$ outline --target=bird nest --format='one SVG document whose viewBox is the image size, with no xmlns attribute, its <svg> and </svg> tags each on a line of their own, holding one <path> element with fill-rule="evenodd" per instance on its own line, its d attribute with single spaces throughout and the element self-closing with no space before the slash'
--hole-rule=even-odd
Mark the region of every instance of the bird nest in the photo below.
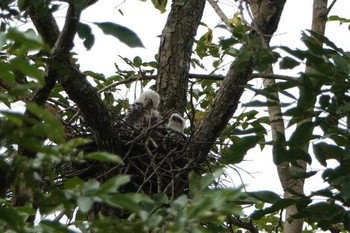
<svg viewBox="0 0 350 233">
<path fill-rule="evenodd" d="M 157 193 L 166 193 L 171 199 L 187 192 L 188 184 L 187 180 L 189 172 L 194 169 L 194 164 L 187 154 L 188 137 L 183 133 L 166 128 L 166 122 L 169 120 L 165 117 L 155 124 L 150 126 L 139 128 L 134 127 L 119 117 L 116 117 L 115 129 L 118 136 L 119 151 L 114 152 L 123 159 L 123 165 L 117 164 L 104 163 L 95 161 L 79 162 L 70 162 L 59 165 L 60 173 L 66 173 L 65 177 L 77 176 L 85 180 L 92 179 L 97 179 L 103 182 L 113 176 L 123 174 L 131 175 L 131 181 L 120 190 L 126 192 L 138 192 L 153 195 Z M 97 143 L 93 141 L 79 147 L 75 154 L 83 152 L 85 154 L 98 151 Z M 87 137 L 93 139 L 90 133 L 84 129 L 76 127 L 70 127 L 70 135 L 78 137 Z"/>
<path fill-rule="evenodd" d="M 121 157 L 123 161 L 123 165 L 114 165 L 98 162 L 86 162 L 72 165 L 75 174 L 84 179 L 89 179 L 94 178 L 103 182 L 112 176 L 122 174 L 127 174 L 131 176 L 131 181 L 123 187 L 123 192 L 139 192 L 151 195 L 158 193 L 166 193 L 169 198 L 174 198 L 187 192 L 188 186 L 188 178 L 189 172 L 195 170 L 203 172 L 203 163 L 199 164 L 190 157 L 187 148 L 189 139 L 183 132 L 185 125 L 185 119 L 175 112 L 169 117 L 169 113 L 162 116 L 157 109 L 160 103 L 160 99 L 159 94 L 151 90 L 142 93 L 136 101 L 130 106 L 126 115 L 123 119 L 118 115 L 114 115 L 115 131 L 115 136 L 116 148 L 110 148 L 113 152 Z M 80 151 L 86 153 L 98 151 L 97 143 L 94 142 L 80 147 Z M 73 131 L 71 134 L 81 136 L 81 128 Z"/>
<path fill-rule="evenodd" d="M 153 194 L 162 192 L 167 193 L 169 197 L 175 197 L 183 193 L 187 188 L 187 178 L 192 166 L 190 159 L 186 155 L 186 150 L 188 139 L 184 134 L 166 129 L 161 123 L 150 127 L 139 129 L 122 130 L 120 136 L 124 146 L 123 160 L 125 167 L 123 172 L 132 176 L 131 189 L 135 191 L 149 194 Z"/>
</svg>

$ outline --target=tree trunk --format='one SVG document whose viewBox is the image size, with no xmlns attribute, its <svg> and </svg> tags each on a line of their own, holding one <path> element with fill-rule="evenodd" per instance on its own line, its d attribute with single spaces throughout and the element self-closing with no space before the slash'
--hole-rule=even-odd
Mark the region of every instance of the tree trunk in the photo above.
<svg viewBox="0 0 350 233">
<path fill-rule="evenodd" d="M 324 36 L 328 12 L 327 7 L 327 0 L 314 0 L 313 5 L 313 13 L 311 30 L 320 34 Z M 284 225 L 284 233 L 297 233 L 302 232 L 303 223 L 303 219 L 293 219 L 292 216 L 298 212 L 297 208 L 294 206 L 287 207 L 285 215 L 286 221 Z M 300 195 L 304 195 L 304 179 L 292 180 L 288 179 L 286 183 L 284 176 L 282 180 L 281 178 L 281 183 L 285 190 L 293 190 L 294 194 L 287 191 L 285 191 L 285 197 L 298 198 L 295 194 L 296 193 Z M 283 177 L 285 174 L 301 172 L 303 173 L 306 172 L 307 165 L 305 161 L 299 160 L 297 162 L 299 166 L 293 166 L 291 164 L 289 168 L 285 167 L 279 171 Z M 307 90 L 308 87 L 300 87 L 300 98 L 302 98 Z M 302 106 L 305 108 L 310 110 L 308 111 L 313 111 L 314 101 L 307 106 Z M 312 122 L 312 116 L 299 123 L 297 127 L 306 122 Z M 310 67 L 306 67 L 305 73 L 311 73 L 315 71 Z M 308 153 L 308 142 L 305 147 L 305 144 L 303 149 Z M 322 45 L 322 41 L 319 41 L 319 44 Z"/>
<path fill-rule="evenodd" d="M 159 51 L 158 63 L 157 90 L 161 98 L 160 111 L 165 113 L 169 111 L 178 113 L 182 115 L 186 109 L 188 82 L 188 75 L 190 66 L 190 62 L 194 40 L 203 12 L 205 0 L 174 0 L 165 26 L 163 30 Z"/>
</svg>

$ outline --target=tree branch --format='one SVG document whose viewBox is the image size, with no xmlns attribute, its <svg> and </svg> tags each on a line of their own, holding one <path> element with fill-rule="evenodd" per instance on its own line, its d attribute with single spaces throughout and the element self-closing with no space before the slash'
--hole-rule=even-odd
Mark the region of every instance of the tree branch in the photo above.
<svg viewBox="0 0 350 233">
<path fill-rule="evenodd" d="M 189 154 L 197 158 L 198 162 L 203 161 L 209 152 L 214 142 L 231 118 L 237 107 L 245 86 L 251 78 L 254 64 L 252 55 L 248 58 L 238 56 L 231 66 L 214 100 L 213 107 L 208 112 L 197 129 L 193 137 L 189 146 Z M 283 8 L 284 8 L 285 0 L 267 0 L 262 2 L 259 9 L 260 13 L 255 20 L 255 24 L 258 28 L 258 32 L 253 32 L 250 36 L 259 38 L 263 37 L 267 42 L 271 38 L 263 35 L 272 35 L 277 28 Z M 245 49 L 244 46 L 241 51 Z M 260 31 L 263 34 L 259 34 Z"/>
<path fill-rule="evenodd" d="M 156 79 L 156 75 L 136 75 L 121 81 L 113 83 L 98 90 L 98 93 L 101 93 L 112 88 L 120 85 L 127 84 L 137 81 L 142 80 L 154 80 Z M 298 80 L 298 77 L 294 77 L 290 76 L 275 74 L 265 74 L 255 73 L 250 76 L 250 80 L 256 78 L 270 79 L 275 80 L 294 81 Z M 204 80 L 223 81 L 225 77 L 225 76 L 220 75 L 208 74 L 190 74 L 188 75 L 189 79 Z"/>
<path fill-rule="evenodd" d="M 237 226 L 237 227 L 245 229 L 251 232 L 252 233 L 256 233 L 260 232 L 258 230 L 251 221 L 249 222 L 244 222 L 239 219 L 240 218 L 233 217 L 229 219 L 228 222 L 235 226 Z"/>
<path fill-rule="evenodd" d="M 333 0 L 329 7 L 328 8 L 326 12 L 327 17 L 329 14 L 329 13 L 337 1 L 338 0 Z"/>
<path fill-rule="evenodd" d="M 78 25 L 81 12 L 72 4 L 68 7 L 66 18 L 66 20 L 64 26 L 52 50 L 52 53 L 51 58 L 55 60 L 60 60 L 64 59 L 65 60 L 70 57 L 69 54 L 74 45 L 73 41 L 77 30 L 77 25 Z"/>
<path fill-rule="evenodd" d="M 236 110 L 245 85 L 248 81 L 252 72 L 253 61 L 252 56 L 247 62 L 234 62 L 231 66 L 214 100 L 213 107 L 208 112 L 197 129 L 196 130 L 191 142 L 189 153 L 200 161 L 204 160 L 206 156 L 209 152 L 211 147 L 226 125 Z M 240 60 L 239 56 L 236 61 Z"/>
<path fill-rule="evenodd" d="M 218 7 L 217 1 L 213 0 L 207 0 L 212 7 L 215 11 L 216 13 L 222 21 L 226 24 L 228 19 L 224 12 L 223 12 L 219 6 Z"/>
<path fill-rule="evenodd" d="M 70 98 L 76 103 L 95 135 L 99 146 L 103 149 L 111 151 L 117 146 L 114 129 L 112 124 L 112 120 L 108 110 L 99 96 L 96 91 L 87 80 L 84 74 L 80 72 L 70 58 L 70 51 L 73 46 L 73 42 L 79 21 L 81 10 L 75 8 L 74 4 L 70 4 L 67 12 L 65 24 L 60 35 L 57 34 L 57 25 L 56 23 L 50 14 L 46 15 L 47 21 L 43 20 L 32 12 L 31 16 L 36 27 L 46 43 L 53 47 L 51 54 L 52 54 L 47 65 L 46 78 L 50 83 L 57 79 L 60 83 Z M 48 97 L 51 90 L 49 92 L 49 88 L 54 86 L 48 86 L 45 92 L 45 97 Z M 35 100 L 41 102 L 47 99 L 36 96 Z"/>
<path fill-rule="evenodd" d="M 33 6 L 28 9 L 28 13 L 33 23 L 44 42 L 46 44 L 51 48 L 53 47 L 57 40 L 60 33 L 59 28 L 52 14 L 49 9 L 41 9 L 40 11 Z M 36 91 L 29 100 L 39 105 L 43 105 L 49 97 L 51 92 L 55 85 L 57 80 L 57 74 L 51 71 L 47 70 L 44 77 L 45 79 L 45 83 L 43 87 Z"/>
<path fill-rule="evenodd" d="M 44 10 L 39 11 L 33 6 L 32 6 L 28 9 L 28 13 L 35 27 L 45 43 L 51 48 L 53 47 L 57 40 L 60 33 L 60 31 L 56 21 L 52 14 L 48 8 Z"/>
</svg>

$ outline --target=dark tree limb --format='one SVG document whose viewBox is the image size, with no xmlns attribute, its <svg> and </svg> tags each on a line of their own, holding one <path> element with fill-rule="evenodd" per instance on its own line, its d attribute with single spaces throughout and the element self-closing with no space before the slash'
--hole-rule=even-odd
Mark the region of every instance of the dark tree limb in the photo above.
<svg viewBox="0 0 350 233">
<path fill-rule="evenodd" d="M 70 57 L 69 54 L 74 45 L 73 41 L 76 34 L 81 12 L 73 5 L 75 4 L 71 4 L 68 8 L 65 23 L 63 28 L 58 38 L 53 47 L 51 56 L 53 60 L 66 60 Z"/>
<path fill-rule="evenodd" d="M 46 101 L 53 87 L 52 84 L 58 80 L 68 95 L 78 106 L 88 124 L 94 133 L 98 145 L 103 149 L 112 152 L 116 146 L 115 134 L 111 117 L 107 108 L 96 91 L 87 80 L 84 74 L 78 69 L 70 58 L 70 52 L 74 44 L 73 43 L 79 21 L 81 10 L 74 6 L 74 2 L 68 6 L 65 24 L 61 32 L 59 32 L 56 22 L 51 13 L 47 12 L 46 16 L 41 19 L 42 11 L 39 16 L 35 9 L 31 9 L 30 14 L 35 26 L 45 43 L 52 47 L 51 56 L 47 65 L 46 74 L 45 78 L 47 82 L 46 86 L 41 90 L 43 95 L 37 95 L 33 101 L 41 103 Z M 96 2 L 91 0 L 88 6 Z"/>
<path fill-rule="evenodd" d="M 39 34 L 42 38 L 45 44 L 46 44 L 51 48 L 53 47 L 57 40 L 60 33 L 60 31 L 56 21 L 52 14 L 49 10 L 48 8 L 43 11 L 43 9 L 40 13 L 34 6 L 31 6 L 28 10 L 29 15 L 33 23 Z"/>
<path fill-rule="evenodd" d="M 231 66 L 216 96 L 212 107 L 202 121 L 198 128 L 197 128 L 193 137 L 190 149 L 190 153 L 200 160 L 203 160 L 209 152 L 212 145 L 225 127 L 237 108 L 239 101 L 244 90 L 245 85 L 248 81 L 252 72 L 252 58 L 242 64 L 243 63 L 234 62 Z"/>
<path fill-rule="evenodd" d="M 59 28 L 52 14 L 48 8 L 39 11 L 33 6 L 29 6 L 28 13 L 33 23 L 39 34 L 42 38 L 45 44 L 52 48 L 56 42 L 60 33 Z M 34 102 L 39 105 L 43 105 L 49 97 L 51 92 L 55 85 L 57 80 L 57 74 L 51 71 L 46 71 L 45 76 L 45 83 L 43 87 L 34 92 L 29 101 Z"/>
<path fill-rule="evenodd" d="M 148 80 L 154 80 L 156 79 L 156 75 L 148 75 L 138 76 L 138 75 L 126 79 L 121 81 L 116 82 L 102 88 L 102 89 L 98 90 L 98 93 L 101 93 L 105 91 L 120 85 L 127 84 L 137 81 Z M 285 75 L 273 74 L 265 74 L 255 73 L 250 76 L 251 78 L 252 79 L 259 78 L 276 80 L 293 81 L 297 81 L 299 77 L 294 77 Z M 225 77 L 225 76 L 221 75 L 209 74 L 191 74 L 191 73 L 188 75 L 189 79 L 202 80 L 223 81 Z M 0 85 L 1 87 L 1 82 Z"/>
<path fill-rule="evenodd" d="M 228 122 L 231 118 L 237 107 L 245 86 L 251 77 L 254 65 L 252 55 L 250 58 L 242 62 L 238 56 L 231 66 L 214 100 L 213 107 L 208 112 L 200 124 L 195 133 L 189 146 L 189 150 L 190 156 L 194 156 L 198 161 L 202 161 L 206 157 L 210 150 L 212 145 L 218 137 Z M 259 5 L 254 5 L 259 8 L 259 14 L 255 19 L 255 23 L 257 30 L 250 35 L 258 39 L 262 37 L 269 42 L 270 37 L 277 28 L 282 11 L 284 7 L 285 1 L 273 0 L 259 1 Z M 258 1 L 251 1 L 257 4 L 258 4 Z"/>
<path fill-rule="evenodd" d="M 117 144 L 116 141 L 116 137 L 110 113 L 95 89 L 87 80 L 85 76 L 75 65 L 70 58 L 70 51 L 73 46 L 73 42 L 76 32 L 81 12 L 73 5 L 71 4 L 68 9 L 65 24 L 60 35 L 53 48 L 49 66 L 47 71 L 57 73 L 58 80 L 68 95 L 78 106 L 88 124 L 91 128 L 96 138 L 98 144 L 101 149 L 113 152 Z"/>
<path fill-rule="evenodd" d="M 264 39 L 268 44 L 272 36 L 277 29 L 279 22 L 286 0 L 279 1 L 273 0 L 249 0 L 249 6 L 251 7 L 254 19 L 253 24 L 254 28 Z"/>
<path fill-rule="evenodd" d="M 241 228 L 245 229 L 252 233 L 257 233 L 259 232 L 257 228 L 258 227 L 255 227 L 253 223 L 252 222 L 252 221 L 247 222 L 243 221 L 238 218 L 234 217 L 233 217 L 229 219 L 228 222 L 233 225 L 238 227 Z"/>
</svg>

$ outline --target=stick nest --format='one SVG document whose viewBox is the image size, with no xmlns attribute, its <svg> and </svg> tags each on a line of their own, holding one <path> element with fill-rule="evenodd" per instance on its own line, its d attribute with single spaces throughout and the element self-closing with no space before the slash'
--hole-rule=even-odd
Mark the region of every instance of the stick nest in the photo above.
<svg viewBox="0 0 350 233">
<path fill-rule="evenodd" d="M 103 182 L 113 176 L 121 174 L 127 174 L 131 176 L 131 182 L 124 186 L 121 191 L 126 192 L 139 192 L 151 195 L 158 193 L 166 193 L 171 199 L 187 192 L 188 186 L 188 173 L 193 170 L 198 170 L 200 166 L 196 165 L 192 159 L 188 157 L 187 149 L 188 139 L 186 135 L 165 128 L 164 119 L 156 124 L 148 127 L 136 129 L 128 125 L 121 119 L 117 119 L 116 124 L 116 133 L 118 134 L 120 149 L 116 154 L 122 158 L 124 165 L 118 165 L 98 162 L 70 163 L 69 165 L 65 164 L 60 168 L 65 167 L 62 172 L 66 174 L 76 175 L 85 180 L 94 178 Z M 89 153 L 98 151 L 97 143 L 93 142 L 79 147 L 79 152 Z M 92 138 L 88 132 L 82 132 L 81 128 L 72 128 L 72 126 L 69 134 L 79 136 L 85 135 Z"/>
</svg>

